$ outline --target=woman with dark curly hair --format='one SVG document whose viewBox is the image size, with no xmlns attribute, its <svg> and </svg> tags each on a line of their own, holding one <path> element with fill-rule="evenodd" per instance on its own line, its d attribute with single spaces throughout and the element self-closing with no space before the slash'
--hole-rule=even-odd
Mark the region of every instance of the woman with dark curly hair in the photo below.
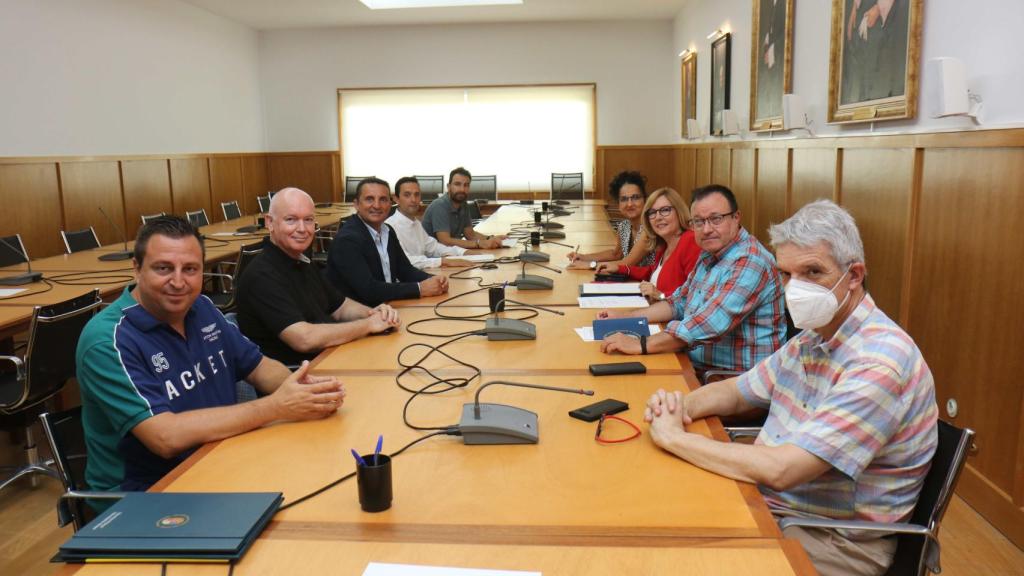
<svg viewBox="0 0 1024 576">
<path fill-rule="evenodd" d="M 596 269 L 599 263 L 613 261 L 626 265 L 651 265 L 654 261 L 654 253 L 647 246 L 642 225 L 642 213 L 646 198 L 646 177 L 636 171 L 622 171 L 609 183 L 609 195 L 618 205 L 619 211 L 625 218 L 616 224 L 619 241 L 618 245 L 614 248 L 592 253 L 584 253 L 569 252 L 570 268 L 587 268 Z"/>
</svg>

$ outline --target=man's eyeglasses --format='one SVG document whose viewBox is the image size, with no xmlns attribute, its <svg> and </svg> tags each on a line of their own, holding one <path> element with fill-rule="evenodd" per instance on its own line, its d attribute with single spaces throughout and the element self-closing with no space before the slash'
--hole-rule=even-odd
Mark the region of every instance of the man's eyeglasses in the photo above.
<svg viewBox="0 0 1024 576">
<path fill-rule="evenodd" d="M 658 214 L 664 217 L 667 217 L 673 213 L 674 207 L 672 206 L 664 206 L 657 209 L 652 208 L 646 211 L 645 215 L 649 220 L 653 220 Z"/>
<path fill-rule="evenodd" d="M 645 198 L 641 195 L 637 194 L 638 195 L 619 196 L 619 203 L 624 204 L 635 202 L 643 202 Z"/>
<path fill-rule="evenodd" d="M 722 223 L 727 217 L 734 215 L 737 211 L 733 211 L 728 213 L 719 215 L 718 214 L 710 216 L 706 218 L 697 218 L 691 219 L 688 223 L 692 229 L 701 229 L 706 223 L 710 223 L 712 227 L 716 227 Z"/>
</svg>

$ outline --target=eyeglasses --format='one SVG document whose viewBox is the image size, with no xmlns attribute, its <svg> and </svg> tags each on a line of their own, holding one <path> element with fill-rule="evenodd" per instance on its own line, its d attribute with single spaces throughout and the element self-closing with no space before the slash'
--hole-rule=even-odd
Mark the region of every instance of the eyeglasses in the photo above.
<svg viewBox="0 0 1024 576">
<path fill-rule="evenodd" d="M 653 220 L 658 214 L 664 217 L 668 217 L 673 212 L 674 208 L 673 206 L 664 206 L 656 210 L 653 208 L 646 211 L 645 215 L 649 220 Z"/>
<path fill-rule="evenodd" d="M 692 229 L 700 229 L 704 227 L 705 223 L 710 223 L 712 227 L 716 227 L 722 223 L 724 219 L 735 214 L 736 210 L 728 213 L 719 215 L 718 214 L 710 216 L 706 218 L 697 218 L 691 219 L 688 223 Z"/>
<path fill-rule="evenodd" d="M 623 196 L 619 196 L 619 204 L 625 204 L 633 202 L 643 202 L 644 198 L 642 195 L 636 194 L 638 195 Z"/>
</svg>

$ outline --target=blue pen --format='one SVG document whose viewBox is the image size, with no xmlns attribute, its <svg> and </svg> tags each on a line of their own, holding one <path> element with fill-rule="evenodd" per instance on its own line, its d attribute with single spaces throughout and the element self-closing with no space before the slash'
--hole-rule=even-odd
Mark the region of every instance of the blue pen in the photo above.
<svg viewBox="0 0 1024 576">
<path fill-rule="evenodd" d="M 366 467 L 367 465 L 363 458 L 360 455 L 355 449 L 351 449 L 351 452 L 357 462 L 357 465 L 361 466 Z"/>
<path fill-rule="evenodd" d="M 382 448 L 383 436 L 379 435 L 374 454 L 374 466 L 379 465 L 379 455 Z"/>
</svg>

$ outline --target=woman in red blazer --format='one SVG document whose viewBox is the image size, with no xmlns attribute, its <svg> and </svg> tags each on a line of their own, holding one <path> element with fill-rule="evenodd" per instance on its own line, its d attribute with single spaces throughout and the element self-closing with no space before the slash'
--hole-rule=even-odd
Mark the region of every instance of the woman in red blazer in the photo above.
<svg viewBox="0 0 1024 576">
<path fill-rule="evenodd" d="M 618 266 L 619 273 L 628 275 L 631 280 L 641 280 L 641 292 L 651 302 L 663 299 L 674 292 L 687 278 L 693 269 L 701 251 L 694 238 L 693 232 L 685 227 L 690 218 L 689 209 L 676 191 L 670 188 L 661 188 L 650 194 L 644 206 L 642 223 L 649 250 L 654 252 L 654 264 L 649 266 Z"/>
</svg>

